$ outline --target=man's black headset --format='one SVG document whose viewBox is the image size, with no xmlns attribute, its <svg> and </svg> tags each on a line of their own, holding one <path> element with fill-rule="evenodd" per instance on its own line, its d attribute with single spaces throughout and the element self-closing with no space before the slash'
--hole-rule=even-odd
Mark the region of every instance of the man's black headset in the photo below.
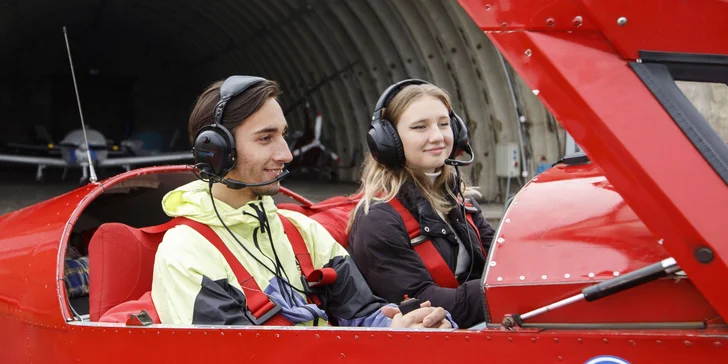
<svg viewBox="0 0 728 364">
<path fill-rule="evenodd" d="M 375 107 L 367 137 L 368 146 L 373 158 L 378 162 L 392 169 L 399 169 L 405 165 L 406 159 L 402 143 L 393 122 L 384 118 L 384 109 L 400 90 L 409 85 L 430 84 L 426 81 L 418 79 L 407 79 L 389 86 L 380 97 Z M 467 166 L 473 162 L 474 156 L 469 141 L 467 126 L 451 107 L 450 114 L 450 123 L 453 133 L 454 142 L 452 151 L 445 163 L 454 166 Z M 458 160 L 454 159 L 464 152 L 471 156 L 467 161 Z"/>
<path fill-rule="evenodd" d="M 220 99 L 214 110 L 213 124 L 202 127 L 197 133 L 192 150 L 196 165 L 203 179 L 224 184 L 231 189 L 239 189 L 267 185 L 278 181 L 288 176 L 289 171 L 285 170 L 275 178 L 269 181 L 251 184 L 223 177 L 235 167 L 237 159 L 236 144 L 233 134 L 223 125 L 223 118 L 225 106 L 232 98 L 242 94 L 251 87 L 265 81 L 264 78 L 252 76 L 231 76 L 224 81 L 220 88 Z"/>
</svg>

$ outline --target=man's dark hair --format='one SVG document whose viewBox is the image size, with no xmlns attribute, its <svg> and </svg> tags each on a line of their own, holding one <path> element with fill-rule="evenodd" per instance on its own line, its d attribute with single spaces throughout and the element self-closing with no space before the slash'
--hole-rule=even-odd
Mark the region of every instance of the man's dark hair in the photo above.
<svg viewBox="0 0 728 364">
<path fill-rule="evenodd" d="M 227 103 L 223 115 L 223 126 L 232 132 L 235 128 L 251 115 L 258 111 L 268 99 L 272 97 L 277 100 L 281 92 L 278 83 L 274 81 L 266 80 L 251 87 L 241 94 L 234 97 Z M 194 140 L 197 133 L 202 127 L 213 123 L 214 119 L 214 109 L 220 99 L 220 88 L 225 80 L 220 80 L 209 86 L 197 99 L 190 116 L 188 126 L 188 132 L 191 145 L 194 145 Z"/>
</svg>

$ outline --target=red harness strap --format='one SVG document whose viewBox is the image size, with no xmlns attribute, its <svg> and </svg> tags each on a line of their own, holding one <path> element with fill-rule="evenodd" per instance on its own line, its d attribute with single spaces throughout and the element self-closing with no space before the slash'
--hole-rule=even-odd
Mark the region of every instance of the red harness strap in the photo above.
<svg viewBox="0 0 728 364">
<path fill-rule="evenodd" d="M 255 324 L 260 325 L 291 326 L 294 325 L 287 319 L 279 314 L 281 307 L 270 299 L 260 288 L 253 278 L 229 249 L 218 235 L 207 225 L 182 217 L 177 217 L 173 220 L 178 224 L 184 224 L 194 229 L 202 235 L 220 251 L 238 279 L 245 294 L 248 308 L 256 320 Z"/>
<path fill-rule="evenodd" d="M 466 212 L 465 217 L 466 215 L 466 219 L 470 225 L 474 230 L 477 236 L 478 240 L 478 244 L 477 244 L 480 248 L 482 252 L 484 257 L 486 257 L 486 262 L 487 260 L 487 253 L 484 248 L 482 242 L 479 230 L 477 226 L 475 224 L 473 220 L 472 215 Z M 467 204 L 465 205 L 467 206 L 471 206 L 473 205 Z"/>
<path fill-rule="evenodd" d="M 303 278 L 302 281 L 308 297 L 317 305 L 321 304 L 320 299 L 315 295 L 311 294 L 309 288 L 319 285 L 327 285 L 335 282 L 337 277 L 336 271 L 332 268 L 314 269 L 310 254 L 304 240 L 299 231 L 290 220 L 279 213 L 280 218 L 289 241 L 290 241 L 293 251 L 302 273 Z"/>
<path fill-rule="evenodd" d="M 397 198 L 393 198 L 389 203 L 399 214 L 402 218 L 404 222 L 414 250 L 418 253 L 428 271 L 437 285 L 441 287 L 452 288 L 457 288 L 459 284 L 454 274 L 430 240 L 421 236 L 419 223 Z M 423 240 L 418 241 L 416 240 L 423 238 Z"/>
</svg>

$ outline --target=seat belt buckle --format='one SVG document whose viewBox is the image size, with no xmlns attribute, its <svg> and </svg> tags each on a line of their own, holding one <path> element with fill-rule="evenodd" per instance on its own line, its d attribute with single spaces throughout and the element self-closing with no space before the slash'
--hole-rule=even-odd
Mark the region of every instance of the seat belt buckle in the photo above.
<svg viewBox="0 0 728 364">
<path fill-rule="evenodd" d="M 255 317 L 253 313 L 249 311 L 252 318 L 252 323 L 256 325 L 262 325 L 273 317 L 277 314 L 282 310 L 282 306 L 274 300 L 270 299 L 269 300 L 273 305 L 273 307 L 265 313 L 259 317 Z"/>
<path fill-rule="evenodd" d="M 414 247 L 423 243 L 429 240 L 430 239 L 426 236 L 422 235 L 418 235 L 418 236 L 410 240 L 411 245 L 414 249 Z"/>
</svg>

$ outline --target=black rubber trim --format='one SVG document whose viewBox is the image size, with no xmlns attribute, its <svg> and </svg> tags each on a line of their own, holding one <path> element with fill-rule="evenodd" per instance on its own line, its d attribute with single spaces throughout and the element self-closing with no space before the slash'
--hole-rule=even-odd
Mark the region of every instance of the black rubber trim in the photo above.
<svg viewBox="0 0 728 364">
<path fill-rule="evenodd" d="M 686 63 L 696 65 L 719 65 L 728 66 L 728 55 L 716 54 L 699 54 L 683 53 L 667 52 L 647 51 L 641 50 L 639 53 L 640 59 L 645 63 Z"/>
<path fill-rule="evenodd" d="M 639 54 L 643 63 L 658 63 L 667 66 L 673 79 L 675 80 L 700 82 L 721 83 L 728 84 L 728 56 L 717 54 L 694 54 L 663 52 L 644 51 L 640 51 Z"/>
<path fill-rule="evenodd" d="M 713 129 L 677 86 L 667 66 L 662 64 L 629 62 L 630 66 L 640 78 L 688 138 L 722 179 L 728 185 L 728 146 Z"/>
</svg>

